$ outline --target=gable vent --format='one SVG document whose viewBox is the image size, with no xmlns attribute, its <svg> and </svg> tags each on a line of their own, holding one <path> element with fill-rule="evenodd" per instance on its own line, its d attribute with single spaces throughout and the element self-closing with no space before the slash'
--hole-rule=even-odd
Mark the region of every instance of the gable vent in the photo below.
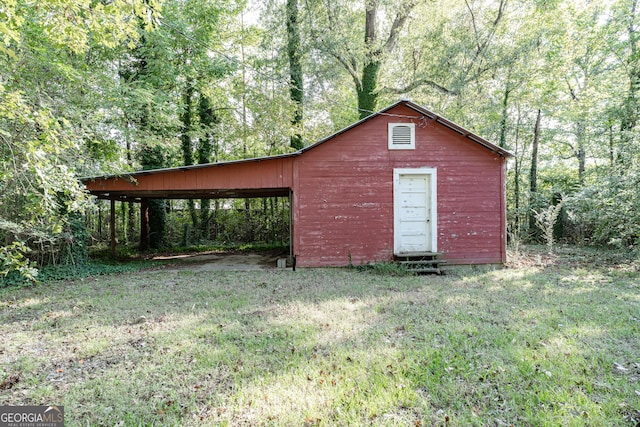
<svg viewBox="0 0 640 427">
<path fill-rule="evenodd" d="M 412 123 L 389 123 L 388 148 L 391 149 L 415 149 L 415 125 Z"/>
<path fill-rule="evenodd" d="M 396 145 L 401 144 L 411 144 L 411 130 L 409 126 L 395 126 L 392 130 L 392 144 Z"/>
</svg>

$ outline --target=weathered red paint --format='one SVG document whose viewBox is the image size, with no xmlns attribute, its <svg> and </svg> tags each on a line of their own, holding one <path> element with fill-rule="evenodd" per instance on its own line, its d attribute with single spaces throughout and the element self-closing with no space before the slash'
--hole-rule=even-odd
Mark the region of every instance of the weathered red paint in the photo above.
<svg viewBox="0 0 640 427">
<path fill-rule="evenodd" d="M 295 205 L 294 228 L 295 243 L 294 248 L 298 266 L 331 266 L 390 260 L 393 256 L 394 223 L 393 216 L 393 169 L 399 168 L 437 167 L 438 205 L 438 249 L 449 263 L 500 263 L 505 261 L 504 168 L 506 159 L 448 128 L 429 120 L 423 121 L 424 127 L 416 126 L 416 150 L 389 150 L 387 144 L 387 123 L 411 122 L 411 119 L 386 115 L 379 115 L 313 148 L 297 159 L 298 170 L 294 180 Z M 400 105 L 386 113 L 400 116 L 417 116 L 414 110 Z"/>
<path fill-rule="evenodd" d="M 198 197 L 217 197 L 214 193 L 227 190 L 252 190 L 287 189 L 292 187 L 292 157 L 268 158 L 208 165 L 204 168 L 200 165 L 193 167 L 174 168 L 155 171 L 145 171 L 114 177 L 98 178 L 87 180 L 85 184 L 87 189 L 94 194 L 108 198 L 123 195 L 130 197 L 148 197 L 152 196 L 161 197 L 185 198 L 191 195 Z"/>
<path fill-rule="evenodd" d="M 206 197 L 223 197 L 234 191 L 247 197 L 292 190 L 293 250 L 298 266 L 338 266 L 392 260 L 394 248 L 393 170 L 397 168 L 437 168 L 438 251 L 451 264 L 501 263 L 506 261 L 505 169 L 507 152 L 409 102 L 401 102 L 386 110 L 354 125 L 314 145 L 291 155 L 153 172 L 131 174 L 134 179 L 109 177 L 86 182 L 88 190 L 103 197 Z M 415 122 L 415 150 L 388 150 L 387 130 L 390 123 Z"/>
</svg>

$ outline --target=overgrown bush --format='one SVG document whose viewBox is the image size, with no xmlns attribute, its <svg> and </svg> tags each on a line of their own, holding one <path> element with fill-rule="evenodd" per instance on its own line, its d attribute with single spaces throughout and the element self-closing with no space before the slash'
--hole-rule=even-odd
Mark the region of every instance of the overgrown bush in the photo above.
<svg viewBox="0 0 640 427">
<path fill-rule="evenodd" d="M 14 269 L 3 277 L 0 277 L 0 288 L 6 287 L 25 286 L 33 285 L 35 282 L 44 283 L 61 280 L 75 280 L 93 276 L 139 271 L 144 268 L 160 264 L 159 262 L 151 261 L 119 262 L 105 261 L 99 260 L 91 260 L 81 265 L 62 264 L 45 266 L 39 269 L 37 277 L 31 279 Z"/>
<path fill-rule="evenodd" d="M 12 271 L 27 278 L 33 278 L 36 268 L 48 263 L 59 263 L 66 257 L 72 257 L 78 248 L 76 236 L 78 231 L 72 223 L 86 209 L 88 198 L 76 176 L 77 162 L 70 161 L 81 147 L 72 124 L 67 120 L 55 116 L 56 112 L 51 107 L 30 103 L 26 94 L 20 91 L 8 91 L 0 84 L 0 195 L 0 249 L 2 256 L 0 263 L 0 276 L 5 276 Z"/>
<path fill-rule="evenodd" d="M 24 255 L 29 252 L 29 248 L 22 242 L 14 242 L 11 244 L 6 246 L 0 247 L 0 281 L 7 277 L 10 274 L 18 275 L 29 281 L 34 281 L 39 271 L 35 268 L 33 263 Z"/>
<path fill-rule="evenodd" d="M 552 253 L 555 242 L 556 234 L 556 227 L 559 216 L 564 204 L 564 200 L 561 198 L 555 205 L 551 205 L 539 211 L 534 211 L 535 214 L 536 224 L 541 231 L 549 253 Z"/>
<path fill-rule="evenodd" d="M 637 171 L 629 170 L 626 174 L 602 178 L 593 184 L 584 187 L 567 202 L 569 214 L 574 223 L 580 224 L 584 232 L 586 241 L 591 244 L 630 248 L 640 245 L 640 175 Z"/>
</svg>

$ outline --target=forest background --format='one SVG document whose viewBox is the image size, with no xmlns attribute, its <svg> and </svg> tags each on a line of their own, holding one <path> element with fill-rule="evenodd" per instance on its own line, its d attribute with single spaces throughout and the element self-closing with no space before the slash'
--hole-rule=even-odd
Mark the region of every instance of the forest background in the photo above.
<svg viewBox="0 0 640 427">
<path fill-rule="evenodd" d="M 93 238 L 101 238 L 102 207 L 85 193 L 80 178 L 135 170 L 204 163 L 291 152 L 308 145 L 401 98 L 408 98 L 515 153 L 508 165 L 508 231 L 510 242 L 544 239 L 555 238 L 571 243 L 636 249 L 640 241 L 640 157 L 639 132 L 640 60 L 638 0 L 531 0 L 258 0 L 4 0 L 0 5 L 0 278 L 12 271 L 25 276 L 35 276 L 38 266 L 50 263 L 81 262 L 86 258 L 87 216 Z M 177 245 L 162 217 L 168 212 L 179 218 L 181 243 L 215 240 L 272 240 L 288 226 L 285 200 L 219 202 L 204 201 L 158 202 L 153 215 L 160 218 L 151 246 Z M 134 207 L 123 204 L 119 210 L 120 240 L 135 245 L 137 220 Z M 227 235 L 239 225 L 244 236 Z M 251 217 L 252 210 L 265 212 L 264 217 Z M 260 229 L 272 229 L 262 237 Z"/>
</svg>

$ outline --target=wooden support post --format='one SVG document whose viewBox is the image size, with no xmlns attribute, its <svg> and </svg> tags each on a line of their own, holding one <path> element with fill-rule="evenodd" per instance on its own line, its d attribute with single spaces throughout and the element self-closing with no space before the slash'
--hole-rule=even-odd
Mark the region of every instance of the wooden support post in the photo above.
<svg viewBox="0 0 640 427">
<path fill-rule="evenodd" d="M 140 205 L 140 251 L 146 251 L 149 247 L 149 206 L 148 199 L 142 198 Z"/>
<path fill-rule="evenodd" d="M 296 263 L 294 249 L 294 195 L 292 189 L 289 189 L 289 234 L 289 259 L 291 262 L 293 272 L 296 270 Z"/>
<path fill-rule="evenodd" d="M 116 223 L 115 216 L 116 218 L 115 205 L 115 200 L 111 198 L 110 203 L 110 253 L 112 257 L 115 257 L 116 251 Z"/>
</svg>

